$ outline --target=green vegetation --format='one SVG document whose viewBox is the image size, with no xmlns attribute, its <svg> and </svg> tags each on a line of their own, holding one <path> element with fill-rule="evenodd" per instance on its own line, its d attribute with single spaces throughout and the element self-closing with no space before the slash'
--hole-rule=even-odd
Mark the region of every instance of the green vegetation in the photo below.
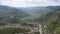
<svg viewBox="0 0 60 34">
<path fill-rule="evenodd" d="M 50 12 L 54 14 L 50 14 L 52 15 L 47 21 L 46 19 L 45 26 L 46 24 L 46 28 L 47 32 L 46 30 L 47 34 L 49 33 L 52 34 L 60 34 L 60 10 L 58 10 L 56 11 Z M 49 14 L 48 13 L 48 15 L 49 15 Z"/>
<path fill-rule="evenodd" d="M 24 33 L 24 34 L 27 34 L 27 32 L 30 33 L 31 31 L 30 30 L 32 30 L 33 31 L 34 30 L 35 31 L 34 27 L 37 27 L 38 28 L 39 25 L 36 24 L 40 24 L 44 26 L 46 25 L 46 27 L 45 27 L 46 31 L 45 30 L 46 34 L 60 34 L 60 10 L 51 10 L 51 9 L 54 9 L 52 6 L 51 9 L 49 7 L 35 7 L 33 8 L 32 6 L 31 8 L 21 8 L 20 10 L 19 8 L 12 8 L 12 7 L 7 7 L 7 6 L 0 6 L 0 34 L 15 34 L 15 33 Z M 39 34 L 39 32 L 34 32 L 34 34 Z M 44 29 L 43 26 L 42 29 Z M 57 9 L 56 7 L 55 9 Z M 28 14 L 28 13 L 30 13 Z M 9 26 L 7 27 L 7 26 Z M 22 26 L 20 27 L 20 26 Z M 28 13 L 27 12 L 28 12 Z M 42 14 L 42 15 L 41 15 Z M 17 26 L 17 27 L 16 26 Z M 16 28 L 15 28 L 16 27 Z M 33 30 L 32 29 L 33 29 Z"/>
<path fill-rule="evenodd" d="M 10 34 L 21 33 L 29 32 L 30 30 L 27 29 L 27 30 L 23 28 L 0 28 L 0 34 Z"/>
<path fill-rule="evenodd" d="M 21 18 L 23 18 L 27 16 L 28 16 L 27 12 L 26 12 L 23 10 L 10 7 L 9 7 L 4 8 L 3 6 L 0 10 L 0 23 L 20 23 Z"/>
<path fill-rule="evenodd" d="M 16 9 L 17 8 L 7 7 L 7 6 L 0 6 L 0 34 L 15 34 L 15 33 L 25 33 L 25 32 L 29 32 L 30 30 L 29 29 L 21 28 L 21 27 L 25 27 L 21 25 L 21 27 L 18 28 L 13 28 L 11 26 L 13 26 L 12 24 L 16 24 L 16 25 L 19 25 L 17 27 L 20 26 L 20 24 L 24 24 L 25 22 L 24 20 L 21 19 L 28 16 L 27 12 L 25 12 L 24 10 L 21 10 L 21 9 Z M 9 28 L 7 26 L 10 26 Z M 14 27 L 16 26 L 14 25 Z M 4 26 L 6 26 L 6 28 Z M 6 25 L 7 25 L 7 26 Z M 2 27 L 3 27 L 3 28 Z M 26 28 L 27 28 L 27 27 Z"/>
</svg>

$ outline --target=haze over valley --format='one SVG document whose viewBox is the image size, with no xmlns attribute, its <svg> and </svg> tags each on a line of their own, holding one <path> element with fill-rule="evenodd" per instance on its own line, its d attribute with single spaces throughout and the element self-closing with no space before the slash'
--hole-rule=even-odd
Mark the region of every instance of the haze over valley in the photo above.
<svg viewBox="0 0 60 34">
<path fill-rule="evenodd" d="M 0 0 L 0 34 L 60 34 L 60 0 Z"/>
</svg>

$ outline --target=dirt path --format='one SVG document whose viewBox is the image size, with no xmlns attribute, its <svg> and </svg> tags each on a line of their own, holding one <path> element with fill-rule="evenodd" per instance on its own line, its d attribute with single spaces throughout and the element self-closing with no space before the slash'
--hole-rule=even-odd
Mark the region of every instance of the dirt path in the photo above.
<svg viewBox="0 0 60 34">
<path fill-rule="evenodd" d="M 39 33 L 42 34 L 43 34 L 42 27 L 40 23 L 39 25 Z"/>
</svg>

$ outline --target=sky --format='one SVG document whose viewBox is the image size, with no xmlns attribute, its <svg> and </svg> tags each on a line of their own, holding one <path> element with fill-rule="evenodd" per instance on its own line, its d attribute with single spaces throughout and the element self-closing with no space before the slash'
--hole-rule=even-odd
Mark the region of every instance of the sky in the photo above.
<svg viewBox="0 0 60 34">
<path fill-rule="evenodd" d="M 0 0 L 0 5 L 5 5 L 15 7 L 29 7 L 42 6 L 60 6 L 60 0 Z"/>
</svg>

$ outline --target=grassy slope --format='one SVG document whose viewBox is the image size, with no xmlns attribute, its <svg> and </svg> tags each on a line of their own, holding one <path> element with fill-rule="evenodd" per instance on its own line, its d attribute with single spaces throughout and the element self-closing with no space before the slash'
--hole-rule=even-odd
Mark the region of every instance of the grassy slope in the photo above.
<svg viewBox="0 0 60 34">
<path fill-rule="evenodd" d="M 51 34 L 60 34 L 60 10 L 56 10 L 58 11 L 54 11 L 52 15 L 54 16 L 52 16 L 48 19 L 47 20 L 45 23 L 45 24 L 47 27 L 47 32 Z"/>
</svg>

